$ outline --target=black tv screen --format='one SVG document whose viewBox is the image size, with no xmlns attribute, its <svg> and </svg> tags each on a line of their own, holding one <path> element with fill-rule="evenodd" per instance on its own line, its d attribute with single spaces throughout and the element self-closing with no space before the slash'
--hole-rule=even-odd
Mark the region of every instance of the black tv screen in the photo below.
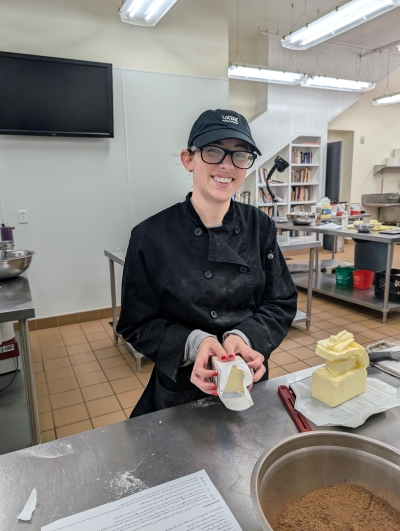
<svg viewBox="0 0 400 531">
<path fill-rule="evenodd" d="M 66 136 L 113 137 L 113 113 L 112 68 L 111 64 L 0 52 L 0 134 Z"/>
</svg>

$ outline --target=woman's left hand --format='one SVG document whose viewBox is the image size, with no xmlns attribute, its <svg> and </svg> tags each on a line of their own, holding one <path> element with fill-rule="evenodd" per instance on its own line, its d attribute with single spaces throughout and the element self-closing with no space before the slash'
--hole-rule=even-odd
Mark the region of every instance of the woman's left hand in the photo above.
<svg viewBox="0 0 400 531">
<path fill-rule="evenodd" d="M 238 335 L 231 334 L 224 340 L 223 347 L 225 350 L 229 361 L 233 360 L 236 354 L 241 355 L 250 369 L 254 370 L 253 378 L 253 382 L 258 382 L 266 372 L 266 368 L 263 364 L 264 356 L 247 345 Z M 249 390 L 252 388 L 249 385 Z"/>
</svg>

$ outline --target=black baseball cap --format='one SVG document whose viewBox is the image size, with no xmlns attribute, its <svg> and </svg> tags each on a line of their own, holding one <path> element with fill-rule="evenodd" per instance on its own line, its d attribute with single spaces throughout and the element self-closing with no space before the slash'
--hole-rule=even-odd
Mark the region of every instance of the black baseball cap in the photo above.
<svg viewBox="0 0 400 531">
<path fill-rule="evenodd" d="M 216 109 L 203 112 L 195 122 L 190 133 L 188 143 L 188 149 L 192 146 L 198 147 L 202 147 L 216 141 L 231 138 L 240 139 L 246 141 L 257 154 L 261 155 L 260 151 L 257 147 L 252 137 L 250 129 L 247 120 L 240 114 L 231 110 Z"/>
</svg>

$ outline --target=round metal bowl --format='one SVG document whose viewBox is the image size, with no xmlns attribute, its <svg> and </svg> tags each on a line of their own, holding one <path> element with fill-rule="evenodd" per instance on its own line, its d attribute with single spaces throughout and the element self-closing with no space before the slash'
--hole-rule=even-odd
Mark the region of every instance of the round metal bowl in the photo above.
<svg viewBox="0 0 400 531">
<path fill-rule="evenodd" d="M 375 225 L 374 224 L 366 223 L 355 223 L 354 226 L 358 232 L 362 232 L 366 233 L 371 231 Z"/>
<path fill-rule="evenodd" d="M 4 258 L 0 262 L 0 280 L 4 280 L 13 278 L 18 276 L 27 270 L 31 263 L 33 255 L 36 254 L 32 251 L 10 250 L 6 250 Z"/>
<path fill-rule="evenodd" d="M 400 511 L 400 451 L 387 445 L 362 436 L 342 432 L 328 431 L 317 431 L 295 435 L 284 439 L 267 449 L 261 456 L 254 467 L 251 479 L 251 498 L 255 511 L 264 531 L 274 531 L 273 525 L 283 506 L 293 498 L 306 494 L 315 489 L 346 483 L 362 486 L 385 500 L 394 508 Z"/>
<path fill-rule="evenodd" d="M 287 213 L 286 215 L 288 220 L 294 224 L 299 225 L 309 225 L 313 222 L 315 218 L 315 214 L 307 213 Z"/>
<path fill-rule="evenodd" d="M 13 250 L 15 246 L 14 241 L 10 240 L 6 240 L 8 241 L 0 241 L 0 250 L 4 249 L 9 250 Z"/>
</svg>

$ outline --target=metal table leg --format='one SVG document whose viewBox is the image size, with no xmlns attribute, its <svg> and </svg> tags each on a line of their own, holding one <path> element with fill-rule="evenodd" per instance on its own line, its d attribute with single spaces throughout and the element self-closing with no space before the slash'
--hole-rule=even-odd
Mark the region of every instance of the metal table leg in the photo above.
<svg viewBox="0 0 400 531">
<path fill-rule="evenodd" d="M 335 258 L 336 246 L 337 240 L 337 236 L 333 236 L 332 254 L 332 260 L 336 259 Z"/>
<path fill-rule="evenodd" d="M 20 352 L 24 375 L 26 395 L 27 399 L 29 421 L 32 445 L 40 444 L 40 428 L 36 394 L 34 371 L 31 352 L 29 330 L 28 325 L 28 321 L 25 319 L 19 321 L 20 347 Z"/>
<path fill-rule="evenodd" d="M 110 275 L 111 293 L 112 311 L 113 331 L 114 343 L 117 344 L 119 340 L 118 334 L 116 332 L 116 328 L 118 320 L 117 315 L 116 297 L 115 276 L 114 261 L 110 259 L 109 260 Z"/>
<path fill-rule="evenodd" d="M 390 280 L 390 274 L 393 256 L 394 248 L 393 243 L 388 243 L 387 256 L 386 270 L 385 279 L 385 285 L 384 290 L 383 307 L 382 309 L 383 315 L 382 321 L 385 325 L 387 319 L 388 309 L 389 294 Z"/>
<path fill-rule="evenodd" d="M 315 274 L 316 278 L 318 278 L 319 268 L 319 249 L 317 246 L 315 256 Z M 319 235 L 320 234 L 316 233 L 316 241 L 319 241 Z"/>
<path fill-rule="evenodd" d="M 306 323 L 306 328 L 309 329 L 311 324 L 311 307 L 312 303 L 313 281 L 313 276 L 314 254 L 314 248 L 310 248 L 309 263 L 308 281 L 307 296 L 307 316 L 309 319 Z M 318 252 L 318 247 L 317 250 Z"/>
</svg>

